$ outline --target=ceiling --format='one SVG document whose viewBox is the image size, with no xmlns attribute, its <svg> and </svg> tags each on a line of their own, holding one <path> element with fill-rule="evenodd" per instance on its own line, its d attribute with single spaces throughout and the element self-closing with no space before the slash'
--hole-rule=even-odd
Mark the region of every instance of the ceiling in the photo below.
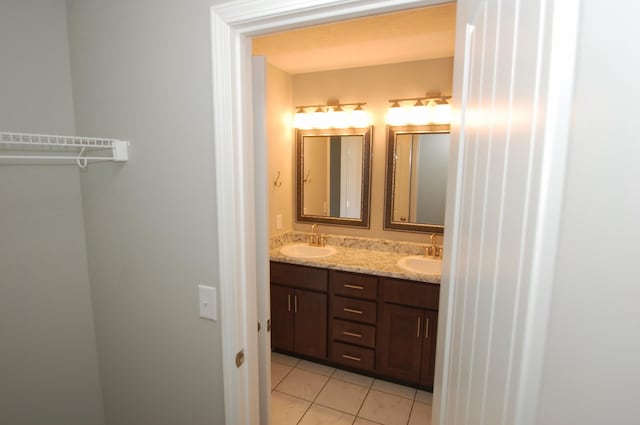
<svg viewBox="0 0 640 425">
<path fill-rule="evenodd" d="M 365 66 L 449 57 L 454 55 L 456 4 L 452 3 L 442 5 L 328 24 L 262 36 L 253 38 L 253 54 L 266 56 L 269 63 L 291 74 L 295 74 Z"/>
</svg>

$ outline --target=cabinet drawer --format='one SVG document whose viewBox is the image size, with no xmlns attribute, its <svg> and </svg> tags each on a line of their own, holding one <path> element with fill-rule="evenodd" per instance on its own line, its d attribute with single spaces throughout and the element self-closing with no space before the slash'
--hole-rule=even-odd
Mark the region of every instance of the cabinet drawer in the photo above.
<svg viewBox="0 0 640 425">
<path fill-rule="evenodd" d="M 270 279 L 271 283 L 276 283 L 298 288 L 325 292 L 327 291 L 328 271 L 323 269 L 276 262 L 270 262 Z"/>
<path fill-rule="evenodd" d="M 377 296 L 378 281 L 378 277 L 331 270 L 330 275 L 330 281 L 331 293 L 334 294 L 371 300 L 376 300 Z"/>
<path fill-rule="evenodd" d="M 439 300 L 439 286 L 435 284 L 424 283 L 420 283 L 404 280 L 387 278 L 383 278 L 382 283 L 382 298 L 384 302 L 416 307 L 434 310 L 438 310 Z"/>
<path fill-rule="evenodd" d="M 366 325 L 338 319 L 332 319 L 332 339 L 358 345 L 367 346 L 365 347 L 375 348 L 375 327 L 370 325 Z"/>
<path fill-rule="evenodd" d="M 333 346 L 331 359 L 335 362 L 350 367 L 359 369 L 370 370 L 374 370 L 374 350 L 350 345 L 337 342 L 333 342 Z"/>
<path fill-rule="evenodd" d="M 337 296 L 333 296 L 331 299 L 331 317 L 335 318 L 339 318 L 372 324 L 376 324 L 376 302 L 353 299 Z"/>
</svg>

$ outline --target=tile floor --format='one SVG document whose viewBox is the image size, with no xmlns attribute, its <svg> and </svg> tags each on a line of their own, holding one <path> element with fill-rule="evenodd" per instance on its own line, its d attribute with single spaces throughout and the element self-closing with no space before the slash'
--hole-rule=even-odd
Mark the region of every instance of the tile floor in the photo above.
<svg viewBox="0 0 640 425">
<path fill-rule="evenodd" d="M 432 393 L 356 374 L 272 352 L 271 370 L 272 384 L 272 425 L 431 425 Z"/>
</svg>

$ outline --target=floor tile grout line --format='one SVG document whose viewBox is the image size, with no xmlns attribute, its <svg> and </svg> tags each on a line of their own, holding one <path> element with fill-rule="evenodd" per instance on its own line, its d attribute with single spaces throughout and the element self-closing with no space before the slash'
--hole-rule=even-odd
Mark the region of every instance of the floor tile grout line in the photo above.
<svg viewBox="0 0 640 425">
<path fill-rule="evenodd" d="M 375 385 L 375 381 L 386 382 L 392 384 L 397 385 L 414 390 L 414 395 L 410 398 L 392 392 L 386 391 L 382 389 L 376 388 L 372 388 L 375 390 L 386 394 L 390 394 L 399 397 L 410 400 L 415 400 L 417 393 L 418 389 L 416 388 L 400 384 L 396 384 L 392 382 L 379 379 L 375 378 L 371 386 Z"/>
<path fill-rule="evenodd" d="M 296 423 L 296 425 L 299 425 L 302 420 L 310 408 L 313 403 L 306 399 L 275 389 L 270 392 L 277 392 L 284 395 L 303 401 L 309 404 L 300 418 Z"/>
<path fill-rule="evenodd" d="M 375 381 L 374 379 L 369 386 L 367 390 L 367 393 L 364 398 L 355 416 L 356 418 L 360 417 L 360 413 L 370 393 L 373 386 L 373 384 Z M 365 419 L 367 418 L 362 418 Z"/>
<path fill-rule="evenodd" d="M 329 406 L 317 401 L 317 399 L 322 391 L 322 389 L 318 395 L 318 396 L 314 402 L 314 404 L 334 410 L 343 413 L 347 414 L 354 417 L 354 421 L 357 416 L 357 411 L 355 415 L 350 412 L 345 411 L 338 408 L 334 406 Z M 367 389 L 367 393 L 360 404 L 360 406 L 358 409 L 358 413 L 368 394 L 369 387 L 367 387 L 350 382 L 341 380 L 332 376 L 329 380 L 325 386 L 328 384 L 331 379 L 356 386 Z"/>
<path fill-rule="evenodd" d="M 281 383 L 285 380 L 288 375 L 292 372 L 295 367 L 296 366 L 289 366 L 290 368 L 290 370 L 283 376 L 272 390 L 272 391 Z"/>
<path fill-rule="evenodd" d="M 291 367 L 296 367 L 301 361 L 300 359 L 296 359 L 292 357 L 288 356 L 288 358 L 290 358 L 293 360 L 295 360 L 295 364 L 291 365 L 293 364 L 285 363 L 284 361 L 280 361 L 277 359 L 277 355 L 275 359 L 274 358 L 273 353 L 271 356 L 271 361 L 283 365 Z M 282 356 L 286 356 L 287 355 L 279 354 Z"/>
<path fill-rule="evenodd" d="M 335 379 L 345 382 L 346 382 L 363 387 L 368 388 L 370 388 L 373 384 L 375 381 L 377 379 L 366 375 L 362 375 L 358 373 L 345 369 L 335 368 L 336 371 L 340 370 L 351 374 L 360 376 L 366 378 L 371 379 L 371 383 L 367 385 L 363 385 L 343 378 L 335 377 Z M 335 371 L 334 374 L 335 376 Z"/>
<path fill-rule="evenodd" d="M 322 387 L 315 396 L 314 399 L 309 405 L 302 416 L 301 416 L 299 422 L 298 420 L 297 425 L 299 425 L 311 408 L 315 403 L 319 395 L 326 386 L 329 381 L 330 380 L 332 375 L 334 374 L 336 369 L 334 368 L 331 374 L 327 378 L 327 379 Z M 314 373 L 316 372 L 307 371 L 306 372 Z M 305 371 L 304 369 L 300 368 L 298 369 Z M 325 377 L 327 376 L 325 375 L 321 375 Z"/>
<path fill-rule="evenodd" d="M 416 401 L 414 400 L 412 403 L 411 409 L 410 409 L 408 418 L 407 419 L 406 425 L 409 425 L 410 420 L 411 422 L 411 418 L 415 405 Z"/>
<path fill-rule="evenodd" d="M 372 390 L 385 394 L 412 401 L 412 403 L 407 421 L 407 425 L 411 419 L 411 415 L 414 410 L 416 401 L 429 405 L 429 403 L 422 401 L 417 401 L 417 398 L 419 389 L 375 378 L 373 378 L 367 386 L 335 376 L 337 371 L 342 369 L 336 368 L 332 368 L 331 373 L 329 374 L 320 373 L 316 370 L 307 369 L 299 366 L 302 361 L 298 360 L 295 365 L 292 365 L 272 358 L 271 361 L 289 368 L 288 372 L 280 379 L 276 386 L 271 390 L 272 394 L 274 391 L 300 400 L 309 403 L 309 404 L 296 424 L 299 425 L 313 405 L 333 410 L 344 414 L 351 415 L 351 413 L 343 411 L 332 406 L 326 406 L 317 401 L 319 396 L 332 379 L 367 389 L 367 393 L 360 404 L 360 406 L 353 419 L 352 424 L 359 418 L 364 419 L 373 423 L 383 425 L 378 422 L 360 416 L 363 407 Z M 312 401 L 278 390 L 277 387 L 292 373 L 295 368 L 301 371 L 318 375 L 327 378 L 322 387 L 316 394 Z M 386 382 L 413 390 L 413 394 L 412 398 L 401 395 L 378 388 L 374 388 L 376 381 Z M 346 371 L 355 374 L 354 372 Z"/>
</svg>

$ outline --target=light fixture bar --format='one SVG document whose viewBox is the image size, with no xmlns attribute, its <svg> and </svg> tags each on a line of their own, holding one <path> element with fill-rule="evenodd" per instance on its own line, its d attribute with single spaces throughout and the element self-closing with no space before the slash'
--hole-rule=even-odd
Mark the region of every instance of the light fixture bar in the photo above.
<svg viewBox="0 0 640 425">
<path fill-rule="evenodd" d="M 332 108 L 340 106 L 340 107 L 345 106 L 360 106 L 368 104 L 365 102 L 355 102 L 353 103 L 332 103 L 313 105 L 299 105 L 294 107 L 294 108 L 298 109 L 319 108 L 317 107 L 328 108 Z"/>
<path fill-rule="evenodd" d="M 367 102 L 361 102 L 341 103 L 336 99 L 329 99 L 326 104 L 314 105 L 301 105 L 295 106 L 294 127 L 300 129 L 323 128 L 335 128 L 366 127 L 370 125 L 370 117 L 362 107 Z M 350 110 L 344 110 L 343 107 L 349 107 Z"/>
<path fill-rule="evenodd" d="M 451 106 L 448 101 L 452 96 L 442 96 L 435 93 L 428 93 L 422 97 L 400 98 L 388 99 L 391 104 L 388 110 L 386 119 L 387 124 L 396 126 L 405 125 L 447 124 L 451 122 Z"/>
<path fill-rule="evenodd" d="M 399 98 L 389 99 L 388 101 L 391 103 L 396 103 L 410 101 L 423 101 L 427 103 L 431 101 L 438 103 L 438 101 L 445 101 L 452 98 L 450 97 L 452 96 L 436 96 L 432 97 L 421 97 L 403 98 Z"/>
</svg>

